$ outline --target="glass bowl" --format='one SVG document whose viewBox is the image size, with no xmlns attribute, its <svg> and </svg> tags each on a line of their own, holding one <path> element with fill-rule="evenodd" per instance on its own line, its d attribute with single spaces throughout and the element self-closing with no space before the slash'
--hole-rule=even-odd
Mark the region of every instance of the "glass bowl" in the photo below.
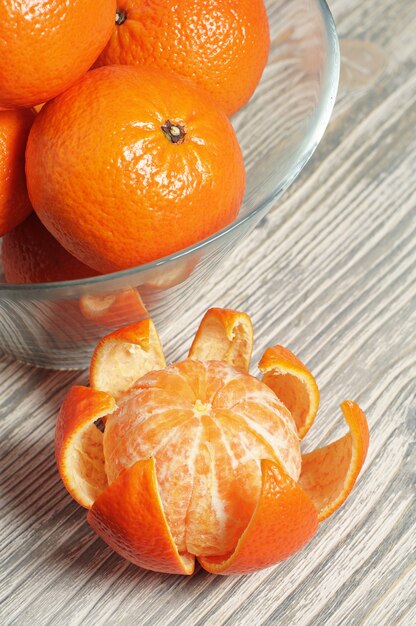
<svg viewBox="0 0 416 626">
<path fill-rule="evenodd" d="M 151 316 L 161 331 L 189 307 L 189 293 L 194 298 L 208 276 L 212 274 L 230 252 L 255 226 L 298 175 L 316 148 L 328 123 L 336 96 L 339 74 L 339 46 L 333 21 L 325 0 L 266 0 L 271 30 L 271 51 L 263 77 L 252 99 L 232 120 L 243 150 L 247 172 L 247 189 L 243 205 L 237 219 L 230 225 L 209 238 L 191 247 L 152 263 L 116 273 L 82 280 L 28 285 L 4 285 L 0 267 L 0 351 L 33 365 L 61 369 L 77 369 L 86 367 L 90 359 L 92 348 L 102 336 L 118 326 Z"/>
</svg>

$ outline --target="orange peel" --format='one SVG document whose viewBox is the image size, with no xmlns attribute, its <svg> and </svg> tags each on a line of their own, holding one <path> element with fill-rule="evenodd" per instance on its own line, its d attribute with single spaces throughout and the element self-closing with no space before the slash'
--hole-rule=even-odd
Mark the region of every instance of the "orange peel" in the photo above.
<svg viewBox="0 0 416 626">
<path fill-rule="evenodd" d="M 207 311 L 200 324 L 189 352 L 189 357 L 193 359 L 225 361 L 231 365 L 244 371 L 248 371 L 253 348 L 253 329 L 250 317 L 245 313 L 225 309 L 213 308 Z"/>
<path fill-rule="evenodd" d="M 166 521 L 158 490 L 153 458 L 143 461 L 139 461 L 119 475 L 117 479 L 97 498 L 88 514 L 88 522 L 98 535 L 104 539 L 106 543 L 126 559 L 139 566 L 150 570 L 176 574 L 193 574 L 195 558 L 188 554 L 179 554 Z"/>
<path fill-rule="evenodd" d="M 198 260 L 195 256 L 191 258 L 185 257 L 174 260 L 171 260 L 168 267 L 166 265 L 156 266 L 152 269 L 151 275 L 152 277 L 140 285 L 140 291 L 147 295 L 155 294 L 155 292 L 168 290 L 184 282 L 193 272 L 197 264 Z"/>
<path fill-rule="evenodd" d="M 340 405 L 350 431 L 341 438 L 326 446 L 303 455 L 302 460 L 302 469 L 299 483 L 305 492 L 309 495 L 318 511 L 319 522 L 325 520 L 341 506 L 352 490 L 366 458 L 369 444 L 369 431 L 367 421 L 364 413 L 357 404 L 351 401 L 345 401 Z"/>
<path fill-rule="evenodd" d="M 90 508 L 94 501 L 108 484 L 104 466 L 104 457 L 102 443 L 103 435 L 95 423 L 115 410 L 116 406 L 114 398 L 103 392 L 80 386 L 74 386 L 66 396 L 58 416 L 55 433 L 55 456 L 60 474 L 66 488 L 73 498 L 83 507 Z"/>
<path fill-rule="evenodd" d="M 84 318 L 98 325 L 108 328 L 112 328 L 141 320 L 149 317 L 146 307 L 137 289 L 133 288 L 129 288 L 123 291 L 115 292 L 104 294 L 86 294 L 81 297 L 79 303 L 80 311 Z"/>
<path fill-rule="evenodd" d="M 262 488 L 257 507 L 249 524 L 240 539 L 233 554 L 226 559 L 221 560 L 217 558 L 198 558 L 202 567 L 211 573 L 220 574 L 246 574 L 272 565 L 290 556 L 302 548 L 315 535 L 318 525 L 318 519 L 315 507 L 308 495 L 301 489 L 297 483 L 286 474 L 281 466 L 268 460 L 262 460 Z"/>
<path fill-rule="evenodd" d="M 277 345 L 266 350 L 259 364 L 259 369 L 263 373 L 262 382 L 269 386 L 290 411 L 295 422 L 301 439 L 306 435 L 313 423 L 318 410 L 320 397 L 318 386 L 313 376 L 302 362 L 287 348 Z"/>
<path fill-rule="evenodd" d="M 90 381 L 93 388 L 105 391 L 113 396 L 116 400 L 133 386 L 136 381 L 151 370 L 164 368 L 166 364 L 158 334 L 152 320 L 149 318 L 137 323 L 126 326 L 104 337 L 98 344 L 93 354 L 90 369 Z"/>
<path fill-rule="evenodd" d="M 212 308 L 203 318 L 186 361 L 168 366 L 153 322 L 149 319 L 117 330 L 100 341 L 91 359 L 90 386 L 71 388 L 58 415 L 55 443 L 58 468 L 68 492 L 87 510 L 90 526 L 119 554 L 139 566 L 161 572 L 191 575 L 196 560 L 209 572 L 216 574 L 244 574 L 268 567 L 295 553 L 312 539 L 320 523 L 338 509 L 350 494 L 365 460 L 369 442 L 369 431 L 365 415 L 355 402 L 345 401 L 341 407 L 350 432 L 331 444 L 301 456 L 299 440 L 311 426 L 317 411 L 320 395 L 312 374 L 288 349 L 278 346 L 267 349 L 258 366 L 264 377 L 261 383 L 248 374 L 254 331 L 246 313 Z M 104 436 L 95 422 L 101 419 L 105 428 Z"/>
</svg>

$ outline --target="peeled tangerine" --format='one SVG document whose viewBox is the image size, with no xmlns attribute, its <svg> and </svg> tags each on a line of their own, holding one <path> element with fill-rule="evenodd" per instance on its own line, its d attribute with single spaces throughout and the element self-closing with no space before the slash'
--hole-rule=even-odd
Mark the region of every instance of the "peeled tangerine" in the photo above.
<svg viewBox="0 0 416 626">
<path fill-rule="evenodd" d="M 186 361 L 167 366 L 155 327 L 150 319 L 123 328 L 105 337 L 97 346 L 91 362 L 90 387 L 72 387 L 59 413 L 56 432 L 56 456 L 60 474 L 70 494 L 87 509 L 90 526 L 119 554 L 139 566 L 156 571 L 189 575 L 194 571 L 195 557 L 208 572 L 223 574 L 244 574 L 272 565 L 296 552 L 314 536 L 319 523 L 333 513 L 348 497 L 365 459 L 370 437 L 365 415 L 355 403 L 347 401 L 340 405 L 350 431 L 340 439 L 309 454 L 301 455 L 300 441 L 312 425 L 319 405 L 319 392 L 313 376 L 289 350 L 279 346 L 267 349 L 260 362 L 261 382 L 248 374 L 254 334 L 248 315 L 228 310 L 210 309 L 203 318 Z"/>
</svg>

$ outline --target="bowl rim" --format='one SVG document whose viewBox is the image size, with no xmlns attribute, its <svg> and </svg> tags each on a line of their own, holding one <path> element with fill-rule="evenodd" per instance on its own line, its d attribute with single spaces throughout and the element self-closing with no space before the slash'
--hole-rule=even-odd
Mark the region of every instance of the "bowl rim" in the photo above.
<svg viewBox="0 0 416 626">
<path fill-rule="evenodd" d="M 61 290 L 65 291 L 69 289 L 108 285 L 121 279 L 128 279 L 134 276 L 181 259 L 196 251 L 203 249 L 245 223 L 249 222 L 262 213 L 265 207 L 271 203 L 285 191 L 306 165 L 321 140 L 330 119 L 337 95 L 340 70 L 340 55 L 339 42 L 333 17 L 326 0 L 314 0 L 322 14 L 328 52 L 328 61 L 324 68 L 320 101 L 309 121 L 311 131 L 308 137 L 303 139 L 300 148 L 301 156 L 293 169 L 270 194 L 246 214 L 236 219 L 232 223 L 208 237 L 186 248 L 156 260 L 148 263 L 112 273 L 74 280 L 22 284 L 0 283 L 0 294 L 15 295 L 31 294 Z"/>
</svg>

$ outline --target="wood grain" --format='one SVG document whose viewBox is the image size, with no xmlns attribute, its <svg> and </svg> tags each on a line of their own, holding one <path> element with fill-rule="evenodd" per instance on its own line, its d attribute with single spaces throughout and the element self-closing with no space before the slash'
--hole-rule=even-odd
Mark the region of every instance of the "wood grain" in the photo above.
<svg viewBox="0 0 416 626">
<path fill-rule="evenodd" d="M 416 623 L 415 508 L 416 321 L 416 6 L 413 0 L 334 0 L 331 4 L 340 34 L 345 64 L 337 105 L 327 134 L 308 167 L 279 204 L 223 266 L 223 276 L 214 276 L 197 302 L 164 340 L 170 361 L 184 357 L 201 314 L 211 305 L 245 309 L 253 318 L 256 332 L 255 364 L 266 346 L 279 342 L 289 347 L 310 365 L 320 384 L 322 400 L 319 416 L 305 443 L 305 451 L 330 440 L 344 431 L 338 404 L 347 397 L 359 401 L 369 416 L 372 440 L 364 471 L 349 502 L 320 528 L 318 535 L 304 551 L 279 566 L 248 577 L 214 577 L 199 571 L 192 579 L 150 574 L 125 563 L 90 532 L 84 513 L 65 492 L 54 465 L 52 445 L 55 417 L 68 385 L 86 381 L 86 375 L 33 369 L 5 357 L 0 360 L 1 529 L 0 554 L 0 624 L 43 625 L 137 624 L 141 626 L 281 624 L 285 625 L 412 625 Z"/>
</svg>

